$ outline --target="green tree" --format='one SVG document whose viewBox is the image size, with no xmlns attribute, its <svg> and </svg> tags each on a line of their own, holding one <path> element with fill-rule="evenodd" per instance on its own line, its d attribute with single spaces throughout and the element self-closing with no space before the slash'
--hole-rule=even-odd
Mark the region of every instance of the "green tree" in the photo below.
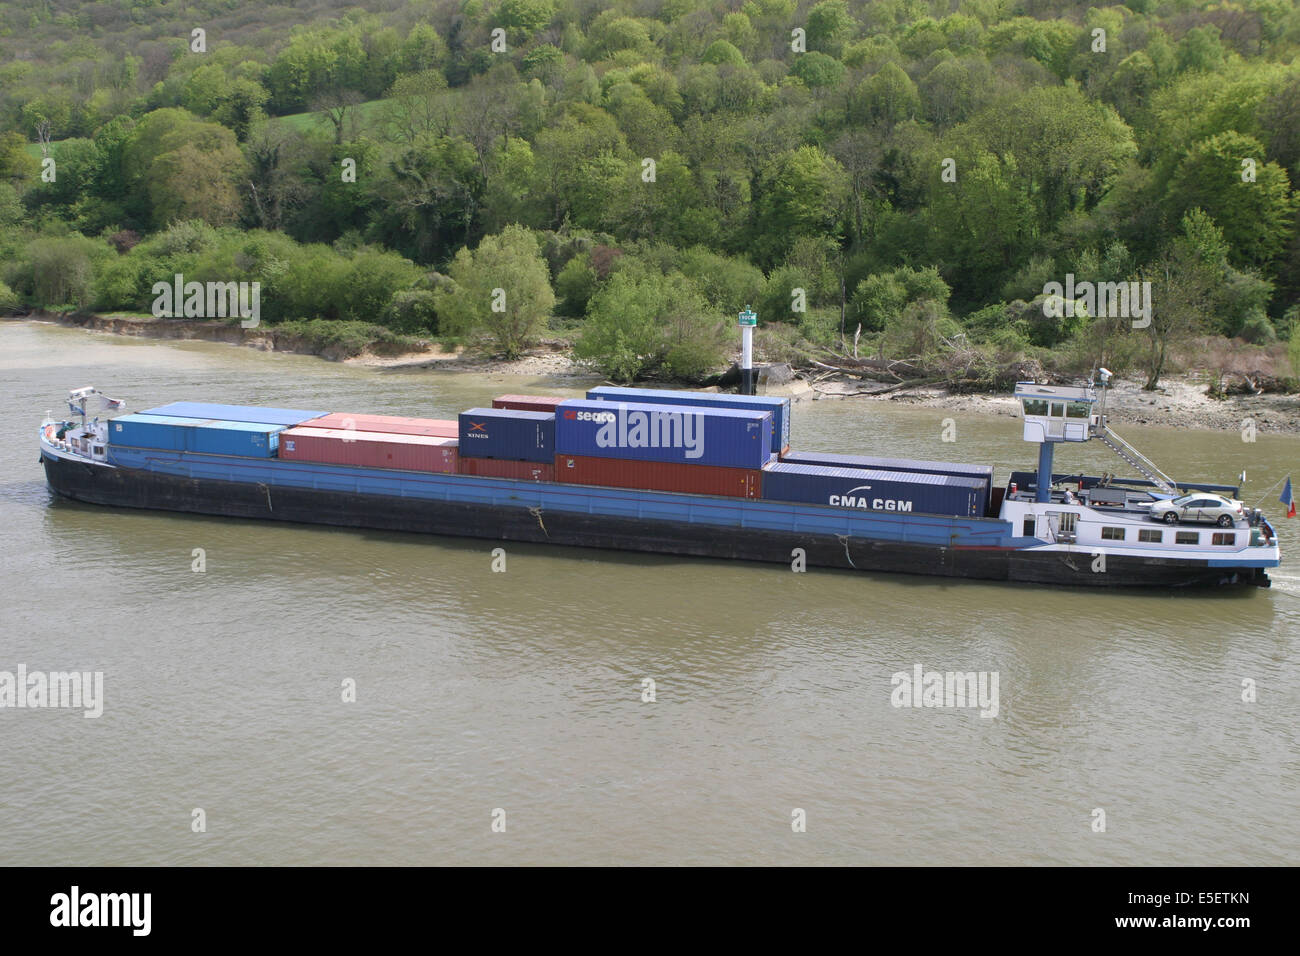
<svg viewBox="0 0 1300 956">
<path fill-rule="evenodd" d="M 844 0 L 821 0 L 809 9 L 806 23 L 808 50 L 822 52 L 834 56 L 838 56 L 843 46 L 853 35 L 857 27 L 857 23 L 849 12 L 848 5 Z"/>
<path fill-rule="evenodd" d="M 1296 203 L 1286 171 L 1275 163 L 1264 161 L 1264 147 L 1256 139 L 1233 132 L 1225 132 L 1195 144 L 1179 164 L 1170 183 L 1165 205 L 1170 217 L 1180 220 L 1190 209 L 1201 208 L 1219 226 L 1228 244 L 1230 261 L 1238 265 L 1264 266 L 1279 255 L 1292 233 Z"/>
<path fill-rule="evenodd" d="M 804 146 L 781 155 L 763 173 L 756 217 L 756 245 L 769 262 L 785 253 L 799 236 L 835 234 L 848 192 L 848 182 L 844 170 L 837 161 L 814 146 Z"/>
<path fill-rule="evenodd" d="M 694 379 L 721 363 L 725 354 L 724 325 L 694 284 L 679 272 L 667 274 L 634 264 L 617 270 L 598 290 L 589 303 L 587 321 L 575 346 L 575 356 L 590 362 L 612 379 L 628 382 L 647 374 L 659 373 L 672 378 Z"/>
<path fill-rule="evenodd" d="M 1170 242 L 1158 260 L 1142 272 L 1142 279 L 1151 283 L 1152 314 L 1150 323 L 1145 330 L 1148 343 L 1144 366 L 1147 373 L 1146 390 L 1156 390 L 1167 365 L 1170 350 L 1202 331 L 1213 305 L 1216 287 L 1222 278 L 1227 249 L 1223 234 L 1201 210 L 1191 210 L 1182 218 L 1182 233 Z"/>
<path fill-rule="evenodd" d="M 877 331 L 900 323 L 909 306 L 922 301 L 933 302 L 939 315 L 947 317 L 950 288 L 934 267 L 919 269 L 903 267 L 885 273 L 874 274 L 859 282 L 852 298 L 851 316 L 855 322 L 861 322 L 865 330 Z"/>
<path fill-rule="evenodd" d="M 546 264 L 535 235 L 523 226 L 510 225 L 497 235 L 485 237 L 473 251 L 463 247 L 456 255 L 448 271 L 452 283 L 435 291 L 436 306 L 443 331 L 468 338 L 509 358 L 517 358 L 544 328 L 555 301 Z"/>
</svg>

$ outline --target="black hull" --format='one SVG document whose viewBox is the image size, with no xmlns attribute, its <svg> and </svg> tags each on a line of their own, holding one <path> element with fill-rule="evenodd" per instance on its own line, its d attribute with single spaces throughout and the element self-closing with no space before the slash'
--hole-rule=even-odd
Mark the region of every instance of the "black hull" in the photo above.
<svg viewBox="0 0 1300 956">
<path fill-rule="evenodd" d="M 73 500 L 99 505 L 393 531 L 774 563 L 790 566 L 793 548 L 804 548 L 807 566 L 862 571 L 884 571 L 972 579 L 1055 585 L 1169 588 L 1268 584 L 1263 570 L 1212 568 L 1197 560 L 1170 561 L 1109 556 L 1105 573 L 1093 573 L 1089 555 L 1011 550 L 950 548 L 824 535 L 806 535 L 665 521 L 653 521 L 554 511 L 537 514 L 527 507 L 510 508 L 471 504 L 178 477 L 140 470 L 105 467 L 42 456 L 47 481 L 55 492 Z"/>
</svg>

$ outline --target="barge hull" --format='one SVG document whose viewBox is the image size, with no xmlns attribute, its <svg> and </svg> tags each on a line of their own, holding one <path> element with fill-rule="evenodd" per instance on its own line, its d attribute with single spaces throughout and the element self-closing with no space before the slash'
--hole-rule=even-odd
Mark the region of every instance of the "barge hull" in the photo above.
<svg viewBox="0 0 1300 956">
<path fill-rule="evenodd" d="M 133 468 L 109 468 L 42 454 L 42 461 L 50 488 L 66 498 L 97 505 L 371 529 L 736 560 L 791 564 L 793 548 L 804 548 L 807 566 L 848 570 L 900 572 L 934 576 L 1061 585 L 1115 587 L 1197 587 L 1267 584 L 1262 569 L 1212 567 L 1200 560 L 1167 561 L 1110 555 L 1105 573 L 1093 573 L 1088 555 L 997 547 L 958 547 L 878 540 L 842 535 L 775 531 L 756 528 L 727 528 L 661 519 L 634 518 L 538 508 L 440 500 L 180 476 Z"/>
</svg>

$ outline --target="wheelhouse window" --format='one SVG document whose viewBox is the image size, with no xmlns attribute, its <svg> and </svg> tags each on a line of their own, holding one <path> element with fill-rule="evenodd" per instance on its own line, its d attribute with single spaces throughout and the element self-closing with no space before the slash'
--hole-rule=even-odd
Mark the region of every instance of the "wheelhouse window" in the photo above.
<svg viewBox="0 0 1300 956">
<path fill-rule="evenodd" d="M 1192 531 L 1177 531 L 1175 543 L 1179 545 L 1198 545 L 1200 536 L 1198 532 Z"/>
<path fill-rule="evenodd" d="M 1091 408 L 1090 404 L 1085 402 L 1072 402 L 1067 405 L 1066 413 L 1067 417 L 1074 418 L 1081 418 L 1085 419 L 1090 416 Z"/>
<path fill-rule="evenodd" d="M 1146 543 L 1163 543 L 1163 532 L 1155 529 L 1139 529 L 1139 541 Z"/>
<path fill-rule="evenodd" d="M 1035 517 L 1031 515 L 1026 515 L 1023 521 L 1022 530 L 1022 535 L 1026 537 L 1031 537 L 1035 536 Z"/>
<path fill-rule="evenodd" d="M 1065 404 L 1060 402 L 1053 402 L 1051 405 L 1051 415 L 1054 417 L 1065 417 Z"/>
<path fill-rule="evenodd" d="M 1101 536 L 1103 540 L 1114 540 L 1123 541 L 1126 537 L 1126 530 L 1122 527 L 1116 527 L 1104 526 L 1101 530 Z"/>
<path fill-rule="evenodd" d="M 1048 414 L 1048 402 L 1040 399 L 1023 399 L 1024 413 L 1027 415 L 1044 416 Z"/>
<path fill-rule="evenodd" d="M 1215 532 L 1212 536 L 1212 545 L 1219 546 L 1234 546 L 1236 537 L 1235 533 L 1229 532 Z"/>
</svg>

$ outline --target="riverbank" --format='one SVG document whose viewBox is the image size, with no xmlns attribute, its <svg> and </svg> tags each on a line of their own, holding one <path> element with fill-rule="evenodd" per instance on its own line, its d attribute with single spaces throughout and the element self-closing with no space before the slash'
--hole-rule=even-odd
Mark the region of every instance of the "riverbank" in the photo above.
<svg viewBox="0 0 1300 956">
<path fill-rule="evenodd" d="M 1152 392 L 1145 391 L 1140 380 L 1116 379 L 1112 381 L 1106 412 L 1113 424 L 1197 429 L 1244 433 L 1252 426 L 1257 434 L 1300 434 L 1300 397 L 1280 394 L 1236 395 L 1218 400 L 1209 396 L 1210 375 L 1194 373 L 1164 378 L 1159 388 Z M 837 399 L 845 401 L 884 401 L 987 415 L 1019 417 L 1018 404 L 1012 396 L 1003 394 L 951 393 L 946 390 L 921 388 L 914 391 L 902 391 L 885 396 L 848 396 Z M 857 386 L 847 385 L 846 391 Z"/>
<path fill-rule="evenodd" d="M 434 341 L 389 333 L 377 326 L 373 341 L 364 341 L 359 329 L 351 337 L 321 334 L 340 331 L 337 323 L 301 323 L 243 329 L 234 321 L 187 319 L 160 319 L 149 316 L 79 313 L 37 313 L 26 320 L 53 323 L 106 333 L 174 340 L 206 340 L 259 349 L 317 355 L 328 360 L 364 367 L 553 379 L 558 387 L 577 379 L 593 379 L 591 371 L 573 359 L 562 340 L 546 341 L 520 358 L 508 361 L 477 356 L 460 349 L 446 349 Z M 1276 394 L 1234 395 L 1220 400 L 1209 396 L 1210 375 L 1195 373 L 1167 377 L 1155 392 L 1143 391 L 1140 381 L 1120 379 L 1113 382 L 1107 412 L 1113 423 L 1240 432 L 1252 427 L 1259 434 L 1300 434 L 1300 396 Z M 885 402 L 1016 418 L 1020 412 L 1009 394 L 956 393 L 932 386 L 898 390 L 885 395 L 864 394 L 856 381 L 819 381 L 816 390 L 796 371 L 790 381 L 766 387 L 767 394 L 786 394 L 799 401 Z"/>
</svg>

